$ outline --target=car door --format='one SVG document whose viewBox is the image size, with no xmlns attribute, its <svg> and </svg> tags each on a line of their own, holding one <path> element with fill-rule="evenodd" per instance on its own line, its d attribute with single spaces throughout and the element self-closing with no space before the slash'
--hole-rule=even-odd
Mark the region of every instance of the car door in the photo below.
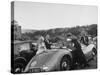
<svg viewBox="0 0 100 75">
<path fill-rule="evenodd" d="M 85 54 L 86 59 L 87 61 L 91 59 L 93 56 L 92 48 L 95 46 L 93 44 L 89 44 L 91 45 L 86 46 L 82 49 L 84 54 Z"/>
</svg>

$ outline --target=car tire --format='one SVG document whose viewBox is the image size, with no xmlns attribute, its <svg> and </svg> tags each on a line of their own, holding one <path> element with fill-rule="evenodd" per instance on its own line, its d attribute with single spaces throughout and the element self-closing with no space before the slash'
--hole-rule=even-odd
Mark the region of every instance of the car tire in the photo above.
<svg viewBox="0 0 100 75">
<path fill-rule="evenodd" d="M 70 70 L 71 69 L 70 62 L 70 61 L 67 56 L 64 56 L 61 61 L 60 64 L 60 69 L 61 71 Z"/>
<path fill-rule="evenodd" d="M 21 63 L 15 63 L 14 68 L 14 72 L 17 73 L 22 73 L 24 70 L 24 65 Z"/>
</svg>

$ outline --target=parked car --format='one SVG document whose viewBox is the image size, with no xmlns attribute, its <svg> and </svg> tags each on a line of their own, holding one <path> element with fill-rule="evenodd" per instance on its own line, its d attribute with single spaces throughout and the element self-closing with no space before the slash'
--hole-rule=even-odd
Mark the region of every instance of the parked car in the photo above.
<svg viewBox="0 0 100 75">
<path fill-rule="evenodd" d="M 25 68 L 28 63 L 31 59 L 33 57 L 34 57 L 37 51 L 35 48 L 35 47 L 34 43 L 30 42 L 25 42 L 27 41 L 23 42 L 19 42 L 14 44 L 14 61 L 13 62 L 14 66 L 12 66 L 12 69 L 13 73 L 19 73 L 23 71 L 24 71 Z"/>
<path fill-rule="evenodd" d="M 26 69 L 22 72 L 29 73 L 40 72 L 44 72 L 57 71 L 70 70 L 73 64 L 76 64 L 72 62 L 74 61 L 73 60 L 74 58 L 72 52 L 73 54 L 73 50 L 71 49 L 67 49 L 69 48 L 65 49 L 53 49 L 45 51 L 33 57 L 29 62 L 25 68 Z M 83 45 L 82 46 L 83 54 L 84 52 L 87 61 L 88 61 L 94 57 L 94 51 L 95 49 L 94 44 L 91 44 L 87 46 Z"/>
<path fill-rule="evenodd" d="M 69 70 L 71 65 L 72 60 L 72 56 L 71 52 L 65 49 L 51 49 L 53 50 L 48 50 L 41 53 L 37 55 L 33 58 L 32 58 L 26 67 L 24 71 L 25 72 L 30 72 L 28 73 L 33 72 L 37 72 L 48 71 L 63 70 Z"/>
</svg>

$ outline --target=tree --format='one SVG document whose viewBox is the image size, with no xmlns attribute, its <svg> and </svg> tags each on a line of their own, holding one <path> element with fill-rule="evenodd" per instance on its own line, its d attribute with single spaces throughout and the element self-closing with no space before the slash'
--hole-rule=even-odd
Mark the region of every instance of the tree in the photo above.
<svg viewBox="0 0 100 75">
<path fill-rule="evenodd" d="M 92 37 L 97 36 L 97 24 L 92 24 L 87 31 L 89 35 L 90 35 L 94 36 Z"/>
<path fill-rule="evenodd" d="M 69 32 L 76 36 L 78 36 L 80 33 L 79 28 L 72 27 L 74 28 L 70 28 L 67 32 L 68 34 Z"/>
</svg>

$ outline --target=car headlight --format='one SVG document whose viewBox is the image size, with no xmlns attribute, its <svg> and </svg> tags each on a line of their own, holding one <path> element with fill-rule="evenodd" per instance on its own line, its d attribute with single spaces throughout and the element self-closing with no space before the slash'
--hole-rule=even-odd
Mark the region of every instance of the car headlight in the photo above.
<svg viewBox="0 0 100 75">
<path fill-rule="evenodd" d="M 37 63 L 36 61 L 35 61 L 31 63 L 31 67 L 35 66 Z"/>
</svg>

